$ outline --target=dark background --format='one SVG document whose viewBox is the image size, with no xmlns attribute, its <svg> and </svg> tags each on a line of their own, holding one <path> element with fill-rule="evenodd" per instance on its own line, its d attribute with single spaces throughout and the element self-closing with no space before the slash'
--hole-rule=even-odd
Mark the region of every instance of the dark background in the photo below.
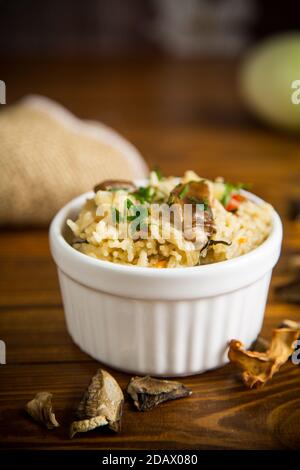
<svg viewBox="0 0 300 470">
<path fill-rule="evenodd" d="M 42 57 L 43 59 L 52 57 L 93 57 L 155 53 L 188 56 L 226 55 L 232 56 L 241 54 L 249 44 L 276 32 L 299 29 L 300 23 L 300 13 L 299 1 L 293 0 L 283 2 L 264 0 L 149 0 L 42 0 L 28 0 L 16 1 L 0 0 L 0 56 L 12 59 L 16 57 Z M 175 33 L 180 35 L 180 45 L 172 38 Z M 188 38 L 189 47 L 180 46 Z M 215 38 L 222 32 L 222 37 L 219 41 Z"/>
<path fill-rule="evenodd" d="M 34 93 L 45 95 L 60 102 L 80 117 L 100 120 L 114 127 L 130 139 L 137 138 L 132 133 L 132 124 L 137 127 L 155 125 L 198 125 L 249 128 L 256 127 L 269 132 L 269 127 L 251 114 L 240 98 L 239 79 L 240 64 L 251 47 L 265 38 L 281 32 L 300 30 L 300 1 L 238 0 L 90 0 L 84 2 L 80 0 L 28 0 L 16 1 L 0 0 L 0 79 L 6 81 L 6 104 L 11 104 L 25 95 Z M 146 158 L 150 158 L 151 148 L 141 148 Z"/>
</svg>

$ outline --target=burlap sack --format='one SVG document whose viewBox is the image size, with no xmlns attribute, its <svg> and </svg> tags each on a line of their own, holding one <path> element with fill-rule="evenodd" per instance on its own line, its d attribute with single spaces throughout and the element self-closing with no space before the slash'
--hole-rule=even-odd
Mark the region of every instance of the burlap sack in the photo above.
<svg viewBox="0 0 300 470">
<path fill-rule="evenodd" d="M 133 179 L 146 177 L 147 169 L 142 157 L 134 147 L 113 130 L 99 123 L 82 121 L 56 103 L 46 98 L 31 95 L 12 107 L 3 107 L 0 113 L 0 159 L 1 163 L 0 184 L 0 225 L 47 224 L 59 208 L 75 196 L 92 189 L 95 184 L 104 179 Z"/>
</svg>

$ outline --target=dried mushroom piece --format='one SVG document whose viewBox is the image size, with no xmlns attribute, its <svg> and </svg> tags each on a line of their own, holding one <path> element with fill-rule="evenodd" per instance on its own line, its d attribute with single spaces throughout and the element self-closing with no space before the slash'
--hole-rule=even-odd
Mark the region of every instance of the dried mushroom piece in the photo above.
<svg viewBox="0 0 300 470">
<path fill-rule="evenodd" d="M 100 183 L 94 186 L 94 191 L 95 193 L 100 190 L 107 191 L 125 190 L 130 191 L 134 191 L 137 189 L 134 183 L 128 180 L 105 180 Z"/>
<path fill-rule="evenodd" d="M 192 394 L 191 390 L 180 383 L 175 381 L 161 380 L 147 376 L 145 377 L 132 377 L 128 385 L 127 392 L 132 398 L 136 407 L 140 411 L 147 411 L 166 401 L 189 396 Z"/>
<path fill-rule="evenodd" d="M 263 336 L 258 336 L 255 341 L 251 344 L 250 350 L 252 351 L 259 352 L 265 352 L 269 349 L 270 345 L 270 341 L 266 340 Z M 277 328 L 281 328 L 300 329 L 300 322 L 292 321 L 294 320 L 285 319 L 279 324 Z"/>
<path fill-rule="evenodd" d="M 200 248 L 206 247 L 211 237 L 216 231 L 213 213 L 211 208 L 212 202 L 212 193 L 209 182 L 204 180 L 199 181 L 191 181 L 184 184 L 178 184 L 170 193 L 168 201 L 168 205 L 177 209 L 179 215 L 184 223 L 184 237 L 188 240 L 194 242 L 197 240 Z M 189 214 L 185 209 L 186 204 L 191 206 L 191 213 Z M 199 210 L 201 206 L 202 205 L 203 210 Z"/>
<path fill-rule="evenodd" d="M 89 386 L 85 392 L 77 410 L 77 414 L 78 420 L 73 422 L 70 429 L 70 437 L 72 438 L 76 433 L 89 431 L 101 426 L 108 425 L 108 427 L 116 432 L 120 431 L 122 411 L 124 399 L 123 393 L 117 381 L 106 371 L 102 369 L 99 369 L 92 379 Z"/>
<path fill-rule="evenodd" d="M 202 203 L 208 205 L 212 205 L 212 191 L 209 182 L 205 180 L 201 180 L 199 181 L 190 181 L 186 183 L 180 183 L 174 187 L 170 193 L 168 202 L 170 206 L 171 204 L 177 203 L 182 205 L 187 204 L 193 204 Z"/>
<path fill-rule="evenodd" d="M 25 408 L 27 412 L 34 420 L 43 424 L 49 429 L 52 429 L 59 426 L 59 424 L 56 419 L 53 411 L 52 404 L 52 394 L 48 392 L 41 392 L 36 394 L 36 396 L 32 400 L 28 402 Z"/>
<path fill-rule="evenodd" d="M 258 352 L 265 352 L 269 349 L 270 343 L 269 341 L 264 338 L 260 336 L 258 336 L 255 341 L 251 344 L 250 350 Z"/>
<path fill-rule="evenodd" d="M 243 381 L 248 388 L 258 388 L 264 385 L 280 368 L 288 359 L 294 350 L 294 344 L 300 333 L 300 329 L 286 328 L 273 329 L 272 337 L 269 349 L 264 352 L 253 351 L 244 349 L 243 345 L 240 341 L 234 340 L 230 341 L 228 356 L 231 362 L 235 363 L 243 372 Z"/>
<path fill-rule="evenodd" d="M 286 319 L 282 321 L 278 327 L 279 328 L 288 328 L 296 330 L 299 329 L 300 331 L 300 322 L 293 321 L 293 320 Z"/>
<path fill-rule="evenodd" d="M 274 364 L 273 361 L 269 360 L 265 352 L 258 352 L 244 349 L 243 344 L 239 341 L 233 339 L 230 343 L 228 356 L 230 361 L 236 364 L 243 372 L 242 377 L 245 385 L 249 388 L 262 386 L 272 375 L 272 368 Z"/>
</svg>

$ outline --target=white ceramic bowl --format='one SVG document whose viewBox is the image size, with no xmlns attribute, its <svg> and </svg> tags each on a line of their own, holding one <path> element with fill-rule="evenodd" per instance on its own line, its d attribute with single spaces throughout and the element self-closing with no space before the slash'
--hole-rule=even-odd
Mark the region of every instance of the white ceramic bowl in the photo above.
<svg viewBox="0 0 300 470">
<path fill-rule="evenodd" d="M 267 240 L 256 249 L 240 257 L 215 264 L 195 267 L 167 269 L 146 268 L 116 264 L 92 258 L 77 251 L 68 244 L 64 237 L 67 218 L 76 216 L 87 197 L 92 197 L 93 193 L 86 193 L 74 199 L 59 211 L 53 220 L 50 229 L 50 242 L 52 254 L 57 266 L 68 330 L 75 343 L 84 351 L 99 361 L 115 368 L 134 373 L 161 376 L 177 376 L 194 374 L 226 364 L 228 342 L 234 338 L 241 340 L 247 348 L 255 340 L 261 328 L 272 270 L 279 257 L 282 237 L 282 225 L 278 214 L 273 210 L 273 230 Z M 253 201 L 262 202 L 259 198 L 247 193 Z"/>
</svg>

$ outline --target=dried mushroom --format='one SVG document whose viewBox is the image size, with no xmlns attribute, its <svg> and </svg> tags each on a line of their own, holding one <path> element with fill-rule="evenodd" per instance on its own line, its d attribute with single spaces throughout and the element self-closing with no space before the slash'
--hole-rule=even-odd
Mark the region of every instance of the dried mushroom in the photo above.
<svg viewBox="0 0 300 470">
<path fill-rule="evenodd" d="M 279 328 L 290 328 L 295 330 L 300 329 L 300 322 L 293 321 L 293 320 L 286 319 L 282 321 L 278 327 Z"/>
<path fill-rule="evenodd" d="M 211 237 L 215 232 L 215 227 L 213 215 L 211 208 L 212 200 L 212 193 L 208 182 L 204 180 L 199 181 L 193 181 L 183 184 L 178 184 L 171 192 L 168 201 L 169 207 L 176 203 L 180 207 L 184 217 L 185 215 L 184 206 L 188 204 L 192 206 L 191 220 L 184 220 L 185 225 L 184 230 L 185 237 L 191 241 L 200 240 L 201 246 L 202 247 L 206 246 Z M 204 206 L 202 211 L 196 210 L 201 203 Z"/>
<path fill-rule="evenodd" d="M 240 341 L 234 340 L 230 341 L 228 356 L 231 362 L 235 363 L 243 372 L 243 381 L 248 388 L 258 388 L 264 385 L 280 368 L 288 359 L 294 350 L 294 344 L 300 333 L 300 329 L 288 328 L 279 328 L 273 330 L 272 337 L 269 348 L 264 352 L 253 351 L 244 349 L 243 345 Z"/>
<path fill-rule="evenodd" d="M 256 340 L 252 343 L 250 348 L 252 351 L 261 352 L 265 352 L 269 349 L 270 343 L 269 341 L 264 338 L 260 336 L 258 336 Z"/>
<path fill-rule="evenodd" d="M 136 407 L 140 411 L 147 411 L 166 401 L 189 396 L 193 392 L 189 389 L 179 382 L 166 380 L 160 380 L 147 376 L 145 377 L 132 377 L 128 385 L 127 392 L 132 398 Z"/>
<path fill-rule="evenodd" d="M 130 181 L 126 180 L 106 180 L 94 186 L 94 191 L 95 193 L 100 190 L 107 191 L 125 190 L 130 191 L 134 191 L 137 189 L 134 183 Z"/>
<path fill-rule="evenodd" d="M 101 426 L 108 425 L 109 428 L 116 432 L 120 431 L 122 411 L 124 399 L 123 393 L 117 381 L 106 371 L 102 369 L 99 369 L 92 379 L 89 386 L 85 392 L 77 410 L 77 414 L 78 420 L 73 422 L 70 429 L 70 437 L 72 438 L 76 433 L 89 431 Z"/>
<path fill-rule="evenodd" d="M 27 412 L 34 420 L 43 424 L 49 429 L 52 429 L 59 426 L 59 424 L 56 419 L 52 407 L 52 394 L 48 392 L 41 392 L 36 394 L 36 396 L 32 400 L 28 402 L 25 408 Z"/>
</svg>

